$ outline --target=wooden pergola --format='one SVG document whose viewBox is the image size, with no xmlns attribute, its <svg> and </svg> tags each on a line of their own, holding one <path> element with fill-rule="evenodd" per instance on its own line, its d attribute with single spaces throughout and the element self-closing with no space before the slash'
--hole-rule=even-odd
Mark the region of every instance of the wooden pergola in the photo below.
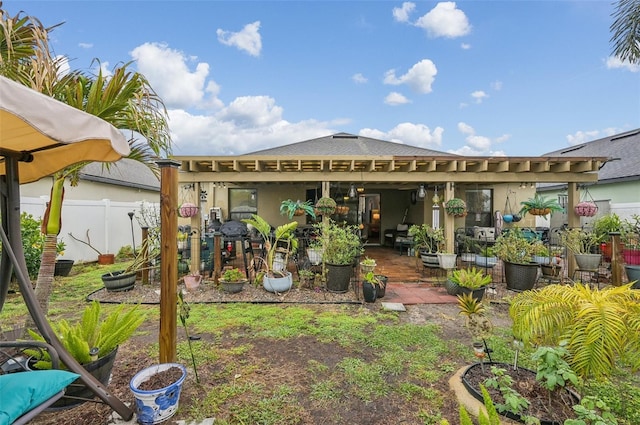
<svg viewBox="0 0 640 425">
<path fill-rule="evenodd" d="M 263 184 L 321 184 L 323 196 L 328 196 L 331 183 L 356 181 L 365 183 L 369 189 L 410 189 L 425 181 L 444 186 L 444 199 L 452 198 L 455 184 L 496 184 L 528 182 L 543 183 L 565 183 L 569 186 L 567 207 L 570 211 L 580 200 L 578 189 L 579 185 L 598 182 L 598 170 L 610 159 L 605 157 L 466 157 L 454 155 L 432 156 L 360 155 L 292 155 L 283 158 L 275 155 L 248 154 L 235 156 L 179 156 L 172 158 L 180 163 L 178 184 L 193 184 L 199 194 L 201 184 L 219 182 L 242 186 L 259 182 Z M 446 250 L 453 251 L 454 218 L 445 214 L 443 226 L 445 231 Z M 579 226 L 579 217 L 569 213 L 568 218 L 570 227 Z M 195 217 L 193 223 L 198 223 L 201 217 Z"/>
</svg>

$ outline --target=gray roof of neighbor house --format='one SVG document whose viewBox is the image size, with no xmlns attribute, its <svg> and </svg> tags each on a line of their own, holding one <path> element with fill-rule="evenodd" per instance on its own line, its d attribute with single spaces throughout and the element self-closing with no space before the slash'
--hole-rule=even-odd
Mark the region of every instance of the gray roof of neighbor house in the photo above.
<svg viewBox="0 0 640 425">
<path fill-rule="evenodd" d="M 562 149 L 544 154 L 543 156 L 558 157 L 587 157 L 592 156 L 609 157 L 611 159 L 605 163 L 599 171 L 599 182 L 627 180 L 640 180 L 640 129 L 636 129 L 628 132 L 618 134 Z"/>
<path fill-rule="evenodd" d="M 84 167 L 80 174 L 80 178 L 86 180 L 134 188 L 159 192 L 160 188 L 160 181 L 151 171 L 147 166 L 137 161 L 126 159 L 122 159 L 110 165 L 110 169 L 103 168 L 103 164 L 99 162 L 93 162 Z"/>
<path fill-rule="evenodd" d="M 387 141 L 340 132 L 335 134 L 268 149 L 248 153 L 247 155 L 277 155 L 281 156 L 302 155 L 312 156 L 319 155 L 337 156 L 342 155 L 362 155 L 367 156 L 384 155 L 407 156 L 456 156 L 454 154 Z"/>
</svg>

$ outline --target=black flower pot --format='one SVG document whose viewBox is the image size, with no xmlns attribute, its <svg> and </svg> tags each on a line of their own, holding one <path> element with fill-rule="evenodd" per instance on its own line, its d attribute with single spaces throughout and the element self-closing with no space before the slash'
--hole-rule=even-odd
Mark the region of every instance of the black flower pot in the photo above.
<svg viewBox="0 0 640 425">
<path fill-rule="evenodd" d="M 377 295 L 377 285 L 375 285 L 369 282 L 365 281 L 364 281 L 362 286 L 363 288 L 363 297 L 365 302 L 372 303 L 376 301 Z"/>
<path fill-rule="evenodd" d="M 134 288 L 136 278 L 136 272 L 126 273 L 123 271 L 115 271 L 117 272 L 103 274 L 101 277 L 107 291 L 126 291 Z"/>
<path fill-rule="evenodd" d="M 326 284 L 328 292 L 339 293 L 344 293 L 348 291 L 352 273 L 352 267 L 350 264 L 344 265 L 335 265 L 326 263 L 327 273 L 327 280 Z"/>
<path fill-rule="evenodd" d="M 388 276 L 382 275 L 375 275 L 376 278 L 380 281 L 380 285 L 377 286 L 377 298 L 383 298 L 385 295 L 386 291 L 386 287 L 388 280 Z"/>
<path fill-rule="evenodd" d="M 458 294 L 471 294 L 472 298 L 476 299 L 478 302 L 482 301 L 486 291 L 486 286 L 480 288 L 474 289 L 472 289 L 464 287 L 458 285 L 459 290 Z"/>
<path fill-rule="evenodd" d="M 74 263 L 74 260 L 69 260 L 59 259 L 61 260 L 56 260 L 55 265 L 54 272 L 54 276 L 61 276 L 65 277 L 68 276 L 71 270 Z"/>
<path fill-rule="evenodd" d="M 533 289 L 537 279 L 539 265 L 536 263 L 511 263 L 504 260 L 504 270 L 507 289 L 520 292 Z"/>
</svg>

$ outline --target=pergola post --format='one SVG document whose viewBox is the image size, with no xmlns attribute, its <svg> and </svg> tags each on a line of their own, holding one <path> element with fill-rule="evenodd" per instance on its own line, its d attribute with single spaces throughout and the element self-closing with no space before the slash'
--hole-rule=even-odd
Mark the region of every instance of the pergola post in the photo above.
<svg viewBox="0 0 640 425">
<path fill-rule="evenodd" d="M 161 289 L 160 300 L 159 362 L 164 363 L 175 362 L 177 358 L 177 238 L 177 214 L 178 170 L 179 162 L 171 160 L 161 160 L 157 162 L 161 172 L 160 191 L 160 209 L 161 229 L 160 246 L 161 256 L 160 279 Z"/>
<path fill-rule="evenodd" d="M 567 212 L 568 228 L 576 228 L 580 227 L 580 218 L 577 214 L 573 213 L 574 207 L 579 201 L 580 197 L 578 189 L 578 184 L 574 182 L 569 182 L 567 188 L 568 197 L 567 198 L 567 207 L 566 205 Z M 572 277 L 577 267 L 574 255 L 570 252 L 567 252 L 567 276 Z"/>
<path fill-rule="evenodd" d="M 455 216 L 448 214 L 444 214 L 444 225 L 445 251 L 453 254 L 454 250 Z M 445 202 L 455 197 L 455 188 L 453 182 L 449 182 L 445 184 L 444 191 L 444 202 Z"/>
</svg>

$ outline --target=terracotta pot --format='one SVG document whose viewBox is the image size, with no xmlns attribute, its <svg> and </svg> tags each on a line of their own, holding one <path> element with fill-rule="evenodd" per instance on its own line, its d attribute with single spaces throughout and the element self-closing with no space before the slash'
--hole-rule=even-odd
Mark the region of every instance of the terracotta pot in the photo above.
<svg viewBox="0 0 640 425">
<path fill-rule="evenodd" d="M 98 264 L 101 265 L 107 265 L 114 264 L 115 260 L 115 255 L 113 254 L 101 254 L 99 255 L 98 256 Z"/>
</svg>

